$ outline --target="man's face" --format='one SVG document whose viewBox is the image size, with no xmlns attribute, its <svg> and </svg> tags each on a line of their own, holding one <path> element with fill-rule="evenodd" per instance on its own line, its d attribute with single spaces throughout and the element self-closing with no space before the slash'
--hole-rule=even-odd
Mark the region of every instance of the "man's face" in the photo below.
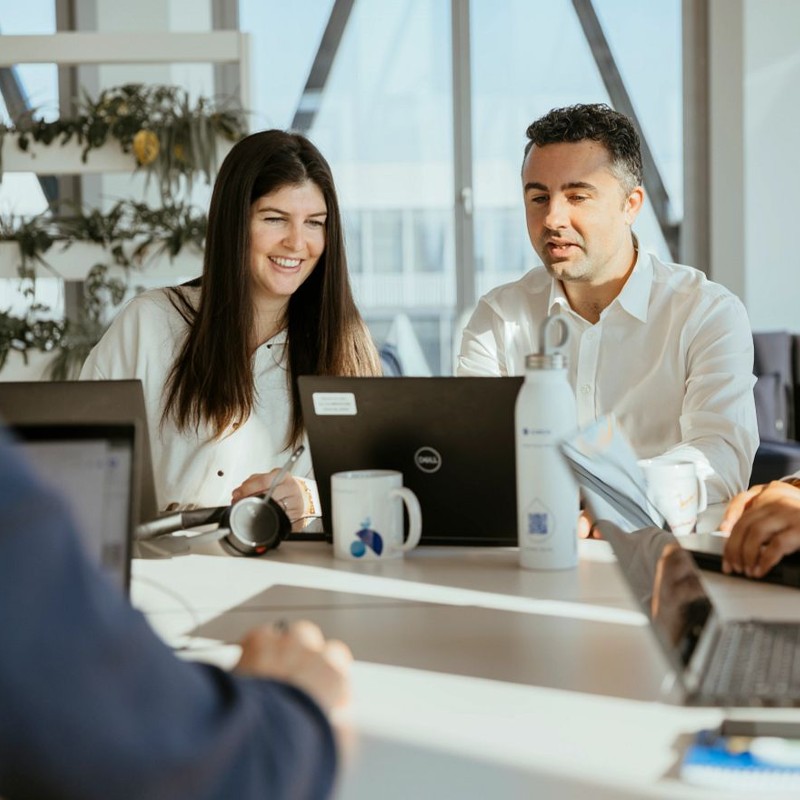
<svg viewBox="0 0 800 800">
<path fill-rule="evenodd" d="M 552 276 L 563 281 L 578 281 L 594 285 L 624 276 L 631 265 L 632 240 L 630 227 L 643 202 L 643 190 L 638 186 L 629 196 L 612 170 L 609 154 L 602 144 L 589 140 L 579 142 L 550 144 L 532 148 L 525 160 L 522 173 L 528 233 L 533 247 Z"/>
</svg>

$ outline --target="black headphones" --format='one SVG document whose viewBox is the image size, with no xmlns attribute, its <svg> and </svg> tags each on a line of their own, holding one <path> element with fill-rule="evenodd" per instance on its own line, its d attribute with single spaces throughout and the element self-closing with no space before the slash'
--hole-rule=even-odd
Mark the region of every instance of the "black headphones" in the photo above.
<svg viewBox="0 0 800 800">
<path fill-rule="evenodd" d="M 217 541 L 228 554 L 246 556 L 258 556 L 278 547 L 291 531 L 291 523 L 284 511 L 274 499 L 270 498 L 265 502 L 265 496 L 254 496 L 244 498 L 230 506 L 190 510 L 169 514 L 138 526 L 136 532 L 136 541 L 151 544 L 154 548 L 173 554 L 190 552 L 198 545 Z M 190 530 L 212 524 L 219 525 L 214 530 L 186 537 L 173 537 L 169 535 L 177 531 Z"/>
</svg>

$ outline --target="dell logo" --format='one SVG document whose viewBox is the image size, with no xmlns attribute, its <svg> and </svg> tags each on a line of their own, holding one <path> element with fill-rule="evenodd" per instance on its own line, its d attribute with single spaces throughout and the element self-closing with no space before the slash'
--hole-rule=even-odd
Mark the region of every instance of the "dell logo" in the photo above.
<svg viewBox="0 0 800 800">
<path fill-rule="evenodd" d="M 433 473 L 439 470 L 442 464 L 442 458 L 439 452 L 435 449 L 429 446 L 425 446 L 418 449 L 414 455 L 414 462 L 421 471 L 428 473 Z"/>
</svg>

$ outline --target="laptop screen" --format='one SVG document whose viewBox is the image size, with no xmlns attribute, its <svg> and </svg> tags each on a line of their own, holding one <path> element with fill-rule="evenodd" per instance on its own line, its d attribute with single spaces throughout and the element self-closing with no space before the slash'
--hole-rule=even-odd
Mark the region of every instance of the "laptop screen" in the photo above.
<svg viewBox="0 0 800 800">
<path fill-rule="evenodd" d="M 142 385 L 139 380 L 110 380 L 106 381 L 42 381 L 4 382 L 0 394 L 0 415 L 10 427 L 48 425 L 105 425 L 130 424 L 136 426 L 136 451 L 139 462 L 140 491 L 136 511 L 138 522 L 152 519 L 158 514 L 158 508 L 151 461 L 149 437 Z"/>
<path fill-rule="evenodd" d="M 392 469 L 402 471 L 405 485 L 416 494 L 422 509 L 422 544 L 465 545 L 517 545 L 514 407 L 522 378 L 474 377 L 340 377 L 300 376 L 298 383 L 313 466 L 321 501 L 325 531 L 330 535 L 330 478 L 334 472 L 364 469 Z"/>
<path fill-rule="evenodd" d="M 12 427 L 12 431 L 28 460 L 43 479 L 57 490 L 68 503 L 88 555 L 109 572 L 121 588 L 126 589 L 129 585 L 134 506 L 137 498 L 135 443 L 136 439 L 135 425 L 119 425 L 94 426 L 70 425 L 29 425 Z"/>
<path fill-rule="evenodd" d="M 653 527 L 646 528 L 633 533 L 626 533 L 612 523 L 602 522 L 597 524 L 602 535 L 610 544 L 626 582 L 649 620 L 668 657 L 676 668 L 683 670 L 688 666 L 704 631 L 712 618 L 713 605 L 703 586 L 693 560 L 671 532 Z"/>
</svg>

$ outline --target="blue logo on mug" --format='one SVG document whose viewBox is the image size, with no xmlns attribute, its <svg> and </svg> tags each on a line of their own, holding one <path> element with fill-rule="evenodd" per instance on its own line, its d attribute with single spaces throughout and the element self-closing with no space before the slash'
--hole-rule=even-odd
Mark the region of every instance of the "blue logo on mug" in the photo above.
<svg viewBox="0 0 800 800">
<path fill-rule="evenodd" d="M 377 556 L 381 556 L 383 549 L 383 541 L 380 534 L 370 528 L 371 520 L 368 518 L 361 523 L 363 527 L 355 533 L 358 540 L 351 543 L 350 551 L 354 558 L 362 558 L 366 553 L 368 548 L 372 550 Z"/>
</svg>

